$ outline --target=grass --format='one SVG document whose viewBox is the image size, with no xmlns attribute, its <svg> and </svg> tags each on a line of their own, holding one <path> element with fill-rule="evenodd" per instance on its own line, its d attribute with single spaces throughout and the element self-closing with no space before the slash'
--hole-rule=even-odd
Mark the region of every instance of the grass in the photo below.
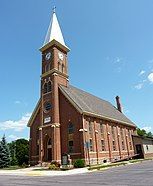
<svg viewBox="0 0 153 186">
<path fill-rule="evenodd" d="M 115 163 L 105 164 L 94 166 L 89 167 L 88 170 L 96 170 L 94 169 L 100 170 L 106 168 L 117 166 L 124 165 L 128 164 L 125 162 L 118 162 L 120 163 Z"/>
<path fill-rule="evenodd" d="M 127 161 L 120 162 L 107 164 L 103 164 L 89 167 L 88 170 L 99 170 L 112 167 L 124 165 L 128 165 L 130 163 L 140 163 L 147 160 L 153 160 L 150 158 L 148 159 L 135 159 Z"/>
<path fill-rule="evenodd" d="M 35 169 L 32 171 L 51 171 L 48 169 L 40 168 L 39 169 Z"/>
<path fill-rule="evenodd" d="M 23 169 L 23 167 L 17 166 L 12 166 L 8 167 L 0 169 L 1 170 L 12 170 Z"/>
</svg>

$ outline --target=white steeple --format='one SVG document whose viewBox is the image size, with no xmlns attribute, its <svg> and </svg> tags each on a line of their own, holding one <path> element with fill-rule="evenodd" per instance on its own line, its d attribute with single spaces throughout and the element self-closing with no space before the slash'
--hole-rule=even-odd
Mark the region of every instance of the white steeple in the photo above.
<svg viewBox="0 0 153 186">
<path fill-rule="evenodd" d="M 56 40 L 57 41 L 64 46 L 66 46 L 65 43 L 62 33 L 57 17 L 55 12 L 55 8 L 54 7 L 53 13 L 50 24 L 48 29 L 47 34 L 45 38 L 45 40 L 43 46 L 47 45 L 47 44 L 53 40 Z"/>
</svg>

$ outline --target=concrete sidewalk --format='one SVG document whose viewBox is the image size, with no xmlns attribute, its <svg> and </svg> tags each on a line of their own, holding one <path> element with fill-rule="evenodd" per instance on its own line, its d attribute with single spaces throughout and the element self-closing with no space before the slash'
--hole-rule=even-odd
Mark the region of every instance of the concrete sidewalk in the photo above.
<svg viewBox="0 0 153 186">
<path fill-rule="evenodd" d="M 16 175 L 21 176 L 19 175 L 25 176 L 23 175 L 28 176 L 64 176 L 68 175 L 81 174 L 89 172 L 88 168 L 81 168 L 69 170 L 64 171 L 60 171 L 44 170 L 37 170 L 41 168 L 31 167 L 29 168 L 24 169 L 12 170 L 0 170 L 0 175 Z"/>
</svg>

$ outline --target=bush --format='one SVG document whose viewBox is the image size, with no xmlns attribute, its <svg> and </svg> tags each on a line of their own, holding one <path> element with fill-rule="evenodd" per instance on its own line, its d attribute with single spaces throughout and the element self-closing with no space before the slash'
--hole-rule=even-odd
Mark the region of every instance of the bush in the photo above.
<svg viewBox="0 0 153 186">
<path fill-rule="evenodd" d="M 25 163 L 24 163 L 20 166 L 23 168 L 28 168 L 29 166 Z"/>
<path fill-rule="evenodd" d="M 60 168 L 60 163 L 56 161 L 52 161 L 50 165 L 49 166 L 49 170 L 59 170 Z"/>
<path fill-rule="evenodd" d="M 49 170 L 57 170 L 58 168 L 54 165 L 56 164 L 50 164 L 49 166 Z"/>
<path fill-rule="evenodd" d="M 77 168 L 81 168 L 85 167 L 85 161 L 81 159 L 79 159 L 74 162 L 74 167 Z"/>
<path fill-rule="evenodd" d="M 61 165 L 60 164 L 58 161 L 53 161 L 52 160 L 51 165 L 55 165 L 56 167 L 60 168 Z"/>
</svg>

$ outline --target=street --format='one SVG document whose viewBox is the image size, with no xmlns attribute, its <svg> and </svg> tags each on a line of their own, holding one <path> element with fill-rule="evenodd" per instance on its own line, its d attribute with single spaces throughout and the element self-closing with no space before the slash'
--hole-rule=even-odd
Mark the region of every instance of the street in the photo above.
<svg viewBox="0 0 153 186">
<path fill-rule="evenodd" d="M 105 170 L 76 175 L 62 176 L 42 176 L 44 177 L 36 176 L 24 176 L 4 175 L 0 175 L 0 186 L 73 186 L 88 186 L 86 185 L 93 186 L 99 185 L 114 186 L 153 186 L 153 161 L 145 161 L 143 162 L 124 166 L 116 167 Z"/>
</svg>

